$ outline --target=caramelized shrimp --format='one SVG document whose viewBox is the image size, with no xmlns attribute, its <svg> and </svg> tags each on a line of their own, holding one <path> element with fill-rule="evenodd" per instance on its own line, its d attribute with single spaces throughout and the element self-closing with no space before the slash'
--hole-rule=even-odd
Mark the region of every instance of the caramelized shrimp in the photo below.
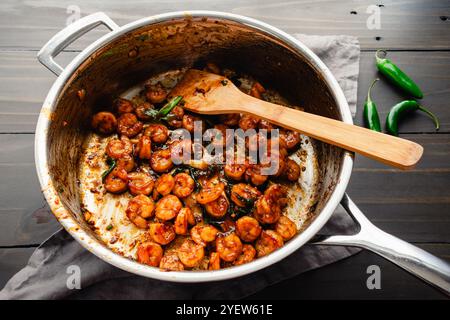
<svg viewBox="0 0 450 320">
<path fill-rule="evenodd" d="M 128 180 L 129 178 L 128 186 L 131 194 L 136 195 L 141 194 L 148 195 L 152 192 L 154 185 L 154 181 L 152 177 L 147 173 L 143 172 L 132 172 L 128 174 Z"/>
<path fill-rule="evenodd" d="M 159 266 L 161 260 L 163 255 L 163 250 L 159 244 L 149 241 L 140 244 L 137 249 L 137 261 L 144 264 L 155 267 Z"/>
<path fill-rule="evenodd" d="M 205 225 L 200 231 L 200 237 L 203 241 L 208 242 L 212 242 L 217 239 L 216 238 L 218 234 L 218 230 L 214 227 L 210 225 Z"/>
<path fill-rule="evenodd" d="M 139 104 L 134 111 L 139 120 L 150 120 L 151 118 L 150 116 L 145 113 L 151 110 L 155 107 L 151 104 L 147 102 L 142 102 L 144 103 Z"/>
<path fill-rule="evenodd" d="M 157 103 L 161 103 L 165 100 L 166 100 L 168 93 L 166 89 L 159 83 L 155 84 L 157 85 L 145 85 L 146 92 L 146 96 L 149 101 L 154 104 Z"/>
<path fill-rule="evenodd" d="M 133 137 L 135 136 L 142 130 L 143 126 L 142 122 L 139 121 L 136 116 L 132 113 L 125 113 L 121 115 L 117 121 L 117 125 L 118 131 L 121 135 L 124 135 L 128 137 Z"/>
<path fill-rule="evenodd" d="M 267 255 L 271 253 L 277 249 L 283 246 L 283 238 L 276 231 L 270 230 L 264 230 L 261 234 L 259 239 L 257 240 L 255 245 L 257 253 L 257 256 L 260 257 Z"/>
<path fill-rule="evenodd" d="M 133 157 L 127 154 L 117 160 L 117 167 L 120 167 L 124 169 L 125 171 L 130 172 L 134 169 L 135 165 L 135 162 Z"/>
<path fill-rule="evenodd" d="M 287 149 L 290 150 L 294 149 L 300 142 L 301 140 L 300 134 L 298 132 L 289 130 L 280 130 L 279 133 L 280 142 L 280 146 L 282 146 Z"/>
<path fill-rule="evenodd" d="M 117 125 L 117 119 L 112 113 L 103 111 L 104 112 L 99 112 L 95 114 L 92 118 L 91 122 L 91 126 L 98 132 L 102 134 L 109 134 L 113 133 L 116 129 Z"/>
<path fill-rule="evenodd" d="M 231 179 L 236 181 L 240 181 L 242 178 L 247 168 L 247 164 L 237 164 L 233 162 L 234 163 L 227 163 L 224 167 L 224 172 L 227 177 Z"/>
<path fill-rule="evenodd" d="M 236 265 L 240 265 L 253 261 L 256 255 L 256 251 L 254 247 L 253 246 L 248 244 L 244 244 L 242 248 L 242 254 L 235 260 L 233 264 Z"/>
<path fill-rule="evenodd" d="M 199 118 L 189 114 L 184 114 L 182 118 L 182 127 L 191 133 L 195 132 L 194 131 L 194 122 L 196 121 L 200 121 L 200 119 Z"/>
<path fill-rule="evenodd" d="M 204 207 L 207 213 L 211 216 L 215 218 L 222 218 L 227 212 L 229 204 L 226 196 L 222 195 L 221 195 L 215 200 L 204 204 Z"/>
<path fill-rule="evenodd" d="M 237 259 L 237 258 L 242 252 L 242 243 L 239 238 L 239 237 L 232 233 L 224 237 L 218 237 L 216 241 L 216 249 L 219 254 L 221 259 L 227 262 L 231 262 Z"/>
<path fill-rule="evenodd" d="M 269 198 L 270 197 L 263 196 L 256 201 L 255 206 L 256 210 L 254 212 L 255 216 L 257 220 L 264 224 L 270 224 L 274 223 L 279 219 L 281 214 L 281 210 L 280 206 Z"/>
<path fill-rule="evenodd" d="M 295 161 L 291 159 L 287 159 L 285 166 L 284 165 L 283 176 L 284 176 L 290 181 L 298 181 L 298 180 L 300 176 L 300 167 Z"/>
<path fill-rule="evenodd" d="M 169 134 L 168 128 L 165 125 L 161 124 L 151 124 L 145 129 L 144 134 L 145 136 L 149 136 L 153 142 L 160 144 L 164 143 L 167 141 Z"/>
<path fill-rule="evenodd" d="M 136 151 L 137 156 L 141 159 L 150 159 L 151 155 L 151 141 L 150 137 L 143 135 L 145 136 L 141 136 L 138 143 L 135 151 Z"/>
<path fill-rule="evenodd" d="M 243 216 L 236 221 L 236 233 L 239 237 L 239 238 L 245 242 L 252 242 L 254 241 L 260 236 L 262 229 L 257 220 L 251 217 L 247 216 Z"/>
<path fill-rule="evenodd" d="M 237 206 L 242 207 L 252 207 L 254 202 L 256 201 L 256 200 L 261 194 L 258 189 L 247 184 L 244 183 L 234 184 L 231 190 L 231 199 Z"/>
<path fill-rule="evenodd" d="M 281 215 L 281 211 L 282 207 L 286 204 L 287 199 L 285 197 L 287 192 L 286 188 L 278 184 L 274 184 L 265 191 L 263 196 L 258 199 L 255 204 L 256 209 L 254 212 L 256 219 L 260 222 L 264 224 L 270 224 L 275 223 L 279 219 Z"/>
<path fill-rule="evenodd" d="M 109 173 L 105 180 L 105 188 L 108 192 L 115 193 L 121 193 L 126 191 L 127 190 L 128 180 L 128 175 L 125 169 L 124 169 L 120 167 L 117 167 L 113 169 L 111 173 Z"/>
<path fill-rule="evenodd" d="M 208 266 L 208 269 L 211 270 L 219 270 L 220 268 L 220 255 L 216 252 L 212 252 L 210 255 Z"/>
<path fill-rule="evenodd" d="M 168 254 L 163 256 L 160 262 L 159 268 L 166 271 L 182 271 L 184 270 L 184 266 L 181 262 L 176 253 L 172 254 Z"/>
<path fill-rule="evenodd" d="M 188 232 L 188 226 L 189 222 L 193 220 L 193 215 L 191 209 L 190 209 L 186 207 L 181 209 L 176 217 L 174 225 L 176 235 L 177 234 L 182 235 L 186 235 Z"/>
<path fill-rule="evenodd" d="M 164 245 L 165 245 L 169 243 L 173 240 L 175 239 L 176 235 L 174 229 L 171 224 L 159 223 L 150 223 L 149 228 L 149 233 L 154 242 Z"/>
<path fill-rule="evenodd" d="M 239 126 L 242 130 L 255 129 L 258 127 L 258 122 L 259 124 L 260 119 L 256 117 L 249 115 L 246 114 L 242 115 L 239 121 Z"/>
<path fill-rule="evenodd" d="M 238 113 L 234 113 L 232 114 L 228 114 L 220 115 L 219 118 L 221 123 L 227 126 L 233 127 L 231 126 L 237 126 L 239 122 L 240 118 L 240 114 Z"/>
<path fill-rule="evenodd" d="M 215 177 L 207 181 L 203 187 L 198 193 L 196 197 L 197 202 L 201 204 L 205 204 L 212 201 L 216 200 L 223 193 L 225 185 L 216 177 Z"/>
<path fill-rule="evenodd" d="M 128 137 L 124 136 L 123 136 L 119 139 L 110 139 L 106 147 L 106 154 L 110 157 L 114 159 L 118 159 L 131 154 L 133 150 L 133 146 Z"/>
<path fill-rule="evenodd" d="M 275 225 L 275 230 L 284 240 L 285 241 L 289 240 L 294 237 L 297 233 L 297 228 L 295 223 L 290 219 L 286 216 L 282 215 L 279 219 Z"/>
<path fill-rule="evenodd" d="M 163 196 L 165 196 L 171 193 L 173 188 L 175 184 L 175 180 L 172 175 L 168 174 L 162 174 L 157 180 L 155 186 L 157 192 Z"/>
<path fill-rule="evenodd" d="M 171 153 L 169 149 L 161 149 L 163 150 L 154 151 L 151 156 L 150 161 L 151 168 L 156 172 L 160 173 L 169 171 L 173 166 L 173 163 L 171 157 Z"/>
<path fill-rule="evenodd" d="M 263 184 L 267 181 L 268 177 L 267 175 L 263 175 L 261 171 L 262 167 L 260 164 L 250 164 L 247 168 L 245 172 L 245 180 L 252 183 L 253 185 L 258 186 L 262 185 Z"/>
<path fill-rule="evenodd" d="M 183 108 L 179 106 L 175 106 L 172 110 L 168 115 L 167 118 L 169 119 L 168 122 L 169 125 L 175 128 L 181 128 L 182 126 L 182 121 L 184 114 L 184 110 Z"/>
<path fill-rule="evenodd" d="M 128 113 L 132 113 L 134 110 L 134 106 L 132 102 L 132 101 L 122 98 L 118 98 L 118 99 L 114 101 L 114 106 L 116 111 L 120 114 Z"/>
<path fill-rule="evenodd" d="M 153 212 L 155 207 L 153 200 L 142 194 L 140 194 L 129 201 L 126 211 L 126 214 L 129 220 L 135 224 L 138 228 L 147 229 L 147 220 L 153 216 Z"/>
<path fill-rule="evenodd" d="M 178 256 L 183 265 L 187 267 L 192 268 L 198 265 L 204 257 L 204 248 L 190 239 L 186 239 L 183 243 L 178 250 Z"/>
<path fill-rule="evenodd" d="M 193 192 L 195 187 L 195 183 L 192 177 L 189 175 L 185 173 L 179 173 L 175 176 L 174 181 L 173 194 L 178 197 L 180 198 L 184 198 L 188 196 Z"/>
<path fill-rule="evenodd" d="M 195 198 L 195 193 L 190 193 L 192 194 L 187 197 L 182 199 L 185 205 L 185 206 L 190 208 L 193 214 L 192 220 L 193 221 L 188 223 L 192 225 L 193 225 L 197 222 L 195 221 L 199 221 L 203 220 L 203 209 L 200 204 L 198 204 Z"/>
<path fill-rule="evenodd" d="M 193 241 L 194 241 L 198 244 L 204 246 L 209 242 L 211 242 L 215 240 L 218 233 L 218 230 L 214 227 L 210 225 L 200 224 L 198 224 L 193 227 L 190 232 L 191 237 Z"/>
<path fill-rule="evenodd" d="M 181 209 L 182 208 L 182 204 L 178 198 L 176 196 L 172 195 L 166 195 L 157 202 L 155 212 L 156 217 L 162 220 L 170 220 L 176 217 L 176 216 Z"/>
<path fill-rule="evenodd" d="M 281 207 L 285 207 L 287 203 L 287 197 L 286 199 L 288 189 L 284 186 L 279 184 L 273 184 L 267 188 L 264 192 L 264 195 L 269 198 L 274 202 L 272 203 L 276 203 Z"/>
</svg>

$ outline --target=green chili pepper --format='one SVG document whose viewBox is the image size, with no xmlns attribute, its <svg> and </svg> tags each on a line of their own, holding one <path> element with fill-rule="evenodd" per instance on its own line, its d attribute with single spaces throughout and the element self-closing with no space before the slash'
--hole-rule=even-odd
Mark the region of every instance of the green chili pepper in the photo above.
<svg viewBox="0 0 450 320">
<path fill-rule="evenodd" d="M 369 129 L 379 132 L 381 132 L 381 128 L 379 116 L 377 110 L 376 104 L 372 101 L 371 96 L 371 89 L 372 89 L 374 85 L 379 79 L 377 78 L 378 79 L 374 79 L 368 90 L 366 101 L 364 105 L 364 110 L 363 112 L 364 120 Z"/>
<path fill-rule="evenodd" d="M 407 100 L 399 103 L 392 107 L 388 114 L 386 121 L 386 129 L 388 133 L 396 136 L 398 135 L 398 121 L 400 117 L 404 112 L 411 111 L 419 110 L 426 113 L 433 120 L 435 124 L 436 130 L 439 130 L 439 121 L 437 117 L 432 113 L 419 104 L 416 100 Z"/>
<path fill-rule="evenodd" d="M 421 90 L 414 81 L 399 68 L 393 63 L 388 59 L 379 57 L 378 54 L 380 51 L 385 53 L 386 56 L 387 52 L 384 50 L 377 50 L 375 55 L 376 59 L 376 64 L 379 71 L 385 76 L 395 85 L 413 97 L 419 99 L 423 98 L 423 94 Z"/>
</svg>

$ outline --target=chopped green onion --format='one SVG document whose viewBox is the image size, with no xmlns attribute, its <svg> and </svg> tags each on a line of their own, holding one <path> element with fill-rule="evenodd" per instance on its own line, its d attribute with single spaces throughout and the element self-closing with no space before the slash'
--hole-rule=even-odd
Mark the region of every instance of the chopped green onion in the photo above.
<svg viewBox="0 0 450 320">
<path fill-rule="evenodd" d="M 174 107 L 178 105 L 178 103 L 182 100 L 182 96 L 177 96 L 170 101 L 164 106 L 160 109 L 159 114 L 163 116 L 166 116 Z"/>
<path fill-rule="evenodd" d="M 169 120 L 165 117 L 172 111 L 173 108 L 179 104 L 182 99 L 182 96 L 176 96 L 159 110 L 154 109 L 146 110 L 143 112 L 148 116 L 152 118 L 152 119 L 156 121 L 161 120 Z"/>
<path fill-rule="evenodd" d="M 109 168 L 103 172 L 101 177 L 103 182 L 107 176 L 111 173 L 116 166 L 117 163 L 116 162 L 114 159 L 108 157 L 106 161 L 107 165 L 108 163 Z"/>
</svg>

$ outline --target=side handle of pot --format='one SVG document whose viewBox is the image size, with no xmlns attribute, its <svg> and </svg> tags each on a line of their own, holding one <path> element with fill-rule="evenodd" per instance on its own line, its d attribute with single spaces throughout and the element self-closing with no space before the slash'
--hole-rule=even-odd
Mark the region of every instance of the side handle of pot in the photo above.
<svg viewBox="0 0 450 320">
<path fill-rule="evenodd" d="M 104 25 L 112 31 L 118 29 L 119 27 L 116 23 L 111 20 L 107 15 L 102 12 L 98 12 L 82 18 L 69 25 L 51 38 L 41 49 L 37 55 L 38 60 L 48 69 L 58 76 L 63 70 L 63 68 L 53 60 L 61 51 L 78 38 L 100 25 Z"/>
<path fill-rule="evenodd" d="M 346 193 L 341 201 L 342 205 L 360 226 L 360 230 L 357 234 L 351 235 L 336 235 L 325 237 L 314 243 L 321 245 L 333 245 L 354 246 L 363 248 L 371 251 L 383 257 L 445 292 L 448 295 L 450 295 L 450 264 L 443 260 L 413 245 L 391 235 L 381 230 L 372 224 L 364 215 Z"/>
</svg>

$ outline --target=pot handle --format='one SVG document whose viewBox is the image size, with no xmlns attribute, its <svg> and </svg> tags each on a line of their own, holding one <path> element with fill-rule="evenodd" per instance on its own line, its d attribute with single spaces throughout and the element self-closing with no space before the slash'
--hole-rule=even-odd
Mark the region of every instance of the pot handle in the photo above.
<svg viewBox="0 0 450 320">
<path fill-rule="evenodd" d="M 448 295 L 450 295 L 450 264 L 443 260 L 417 247 L 391 235 L 381 230 L 372 224 L 364 215 L 346 193 L 340 203 L 352 217 L 360 226 L 360 231 L 353 235 L 337 235 L 321 237 L 318 242 L 313 242 L 313 244 L 324 245 L 334 245 L 353 246 L 363 248 L 371 251 L 383 257 L 438 288 Z"/>
<path fill-rule="evenodd" d="M 60 65 L 55 62 L 54 59 L 61 51 L 74 41 L 86 33 L 100 25 L 104 25 L 112 31 L 117 29 L 120 27 L 103 12 L 98 12 L 82 18 L 69 25 L 51 38 L 41 49 L 37 55 L 38 60 L 48 69 L 58 76 L 62 73 L 63 69 Z"/>
</svg>

